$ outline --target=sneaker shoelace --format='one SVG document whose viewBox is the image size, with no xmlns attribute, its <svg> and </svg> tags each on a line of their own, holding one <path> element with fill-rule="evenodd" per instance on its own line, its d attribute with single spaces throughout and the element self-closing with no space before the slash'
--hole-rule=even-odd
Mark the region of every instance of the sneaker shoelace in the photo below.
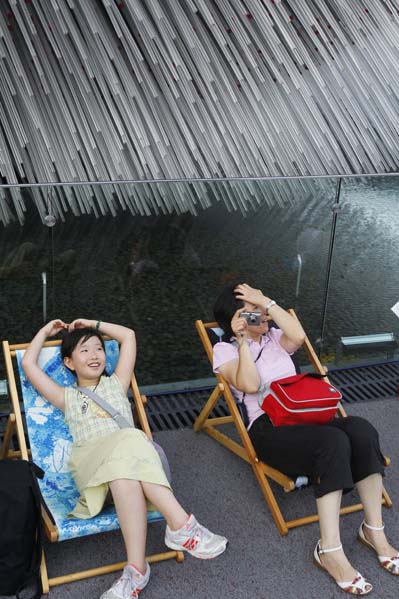
<svg viewBox="0 0 399 599">
<path fill-rule="evenodd" d="M 124 597 L 126 593 L 127 587 L 130 586 L 130 576 L 126 573 L 128 572 L 123 572 L 120 578 L 113 584 L 111 588 L 122 597 Z"/>
<path fill-rule="evenodd" d="M 126 571 L 124 571 L 119 579 L 112 585 L 112 589 L 118 593 L 121 597 L 125 597 L 129 595 L 133 598 L 137 598 L 139 593 L 141 590 L 140 586 L 135 587 L 132 592 L 132 586 L 137 585 L 136 577 L 132 576 Z"/>
</svg>

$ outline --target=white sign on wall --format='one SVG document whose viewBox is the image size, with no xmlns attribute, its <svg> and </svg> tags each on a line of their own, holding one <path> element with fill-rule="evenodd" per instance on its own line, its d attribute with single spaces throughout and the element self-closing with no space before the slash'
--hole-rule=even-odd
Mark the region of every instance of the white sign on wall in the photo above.
<svg viewBox="0 0 399 599">
<path fill-rule="evenodd" d="M 399 318 L 399 300 L 391 309 L 398 318 Z"/>
</svg>

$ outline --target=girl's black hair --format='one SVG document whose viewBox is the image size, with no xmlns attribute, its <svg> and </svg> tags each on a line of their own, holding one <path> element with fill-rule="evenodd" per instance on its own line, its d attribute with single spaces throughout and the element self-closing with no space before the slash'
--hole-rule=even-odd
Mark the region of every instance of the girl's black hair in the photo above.
<svg viewBox="0 0 399 599">
<path fill-rule="evenodd" d="M 105 345 L 101 335 L 96 329 L 87 327 L 72 330 L 72 331 L 67 333 L 62 340 L 61 347 L 61 352 L 62 360 L 67 357 L 71 357 L 74 350 L 77 346 L 80 341 L 85 342 L 92 337 L 98 337 L 105 352 Z M 105 370 L 103 374 L 106 374 Z"/>
<path fill-rule="evenodd" d="M 224 331 L 223 341 L 230 341 L 230 339 L 234 334 L 231 328 L 231 321 L 234 314 L 239 308 L 243 308 L 244 304 L 243 300 L 237 299 L 234 290 L 242 281 L 236 281 L 230 283 L 223 288 L 214 305 L 214 316 L 219 325 Z"/>
</svg>

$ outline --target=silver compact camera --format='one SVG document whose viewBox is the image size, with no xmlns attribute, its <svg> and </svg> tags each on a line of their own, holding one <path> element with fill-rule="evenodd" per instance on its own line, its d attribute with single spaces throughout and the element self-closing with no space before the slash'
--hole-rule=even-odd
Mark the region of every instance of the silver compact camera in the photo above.
<svg viewBox="0 0 399 599">
<path fill-rule="evenodd" d="M 259 326 L 261 323 L 261 314 L 258 312 L 248 312 L 244 311 L 240 313 L 240 317 L 245 318 L 248 325 L 249 326 Z"/>
</svg>

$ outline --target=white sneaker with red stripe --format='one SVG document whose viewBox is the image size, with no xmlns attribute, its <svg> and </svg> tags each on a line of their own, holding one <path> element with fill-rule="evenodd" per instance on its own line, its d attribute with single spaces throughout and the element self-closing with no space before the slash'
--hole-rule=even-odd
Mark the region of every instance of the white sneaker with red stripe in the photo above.
<svg viewBox="0 0 399 599">
<path fill-rule="evenodd" d="M 217 535 L 211 532 L 206 528 L 197 522 L 195 516 L 191 514 L 185 524 L 179 530 L 173 531 L 167 525 L 165 536 L 165 544 L 170 548 L 175 550 L 186 551 L 195 557 L 202 559 L 211 559 L 216 557 L 225 551 L 228 540 L 225 537 Z"/>
<path fill-rule="evenodd" d="M 147 562 L 145 574 L 143 574 L 133 565 L 129 564 L 125 566 L 121 576 L 112 586 L 109 590 L 102 594 L 100 599 L 134 599 L 138 597 L 142 589 L 148 584 L 150 576 L 150 567 Z"/>
</svg>

